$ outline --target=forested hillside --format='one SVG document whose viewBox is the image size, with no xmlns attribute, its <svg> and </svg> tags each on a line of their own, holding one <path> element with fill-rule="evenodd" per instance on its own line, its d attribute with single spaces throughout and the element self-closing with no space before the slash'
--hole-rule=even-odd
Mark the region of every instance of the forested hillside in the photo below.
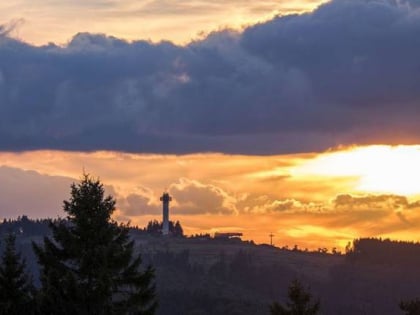
<svg viewBox="0 0 420 315">
<path fill-rule="evenodd" d="M 269 314 L 269 306 L 273 301 L 285 302 L 287 297 L 287 288 L 293 279 L 298 279 L 310 288 L 312 295 L 320 299 L 321 305 L 321 314 L 342 315 L 364 314 L 375 315 L 387 314 L 392 315 L 403 314 L 399 307 L 400 301 L 413 299 L 420 296 L 420 271 L 418 267 L 420 259 L 420 245 L 415 243 L 393 242 L 389 240 L 369 239 L 355 240 L 351 249 L 345 255 L 282 249 L 266 245 L 259 245 L 238 240 L 218 240 L 207 237 L 161 237 L 146 228 L 132 228 L 130 233 L 136 244 L 136 250 L 141 252 L 144 264 L 153 266 L 156 270 L 157 295 L 159 303 L 158 315 L 198 315 L 241 314 L 248 315 Z M 0 224 L 0 234 L 11 230 L 17 234 L 18 247 L 26 258 L 31 273 L 38 277 L 37 266 L 30 242 L 34 240 L 39 242 L 45 234 L 49 233 L 47 220 L 32 221 L 24 216 L 16 221 L 6 221 Z"/>
</svg>

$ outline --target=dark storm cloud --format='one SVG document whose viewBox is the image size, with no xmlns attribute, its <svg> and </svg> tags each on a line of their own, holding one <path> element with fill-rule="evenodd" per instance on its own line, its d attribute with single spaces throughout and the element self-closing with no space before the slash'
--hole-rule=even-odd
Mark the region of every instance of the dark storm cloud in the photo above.
<svg viewBox="0 0 420 315">
<path fill-rule="evenodd" d="M 77 34 L 65 48 L 53 45 L 36 47 L 9 38 L 7 27 L 0 28 L 0 135 L 0 149 L 17 150 L 48 148 L 75 150 L 109 149 L 140 152 L 181 153 L 200 151 L 219 151 L 233 153 L 275 153 L 319 150 L 340 144 L 359 143 L 411 143 L 419 141 L 418 106 L 420 102 L 420 10 L 416 1 L 368 0 L 335 0 L 309 14 L 285 16 L 248 28 L 242 33 L 226 31 L 214 33 L 203 40 L 182 47 L 166 42 L 155 44 L 144 41 L 128 42 L 103 35 Z"/>
</svg>

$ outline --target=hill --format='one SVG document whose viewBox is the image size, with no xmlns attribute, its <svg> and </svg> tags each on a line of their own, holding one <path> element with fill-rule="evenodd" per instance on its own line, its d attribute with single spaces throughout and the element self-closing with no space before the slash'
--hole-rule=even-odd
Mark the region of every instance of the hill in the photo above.
<svg viewBox="0 0 420 315">
<path fill-rule="evenodd" d="M 251 315 L 268 314 L 268 305 L 274 301 L 285 302 L 287 287 L 292 280 L 297 278 L 310 288 L 313 295 L 321 300 L 322 314 L 341 315 L 363 314 L 376 315 L 393 315 L 402 314 L 398 307 L 399 300 L 420 297 L 420 272 L 418 267 L 420 259 L 420 244 L 395 242 L 389 240 L 367 239 L 356 240 L 351 250 L 345 255 L 282 249 L 266 245 L 257 245 L 237 239 L 227 240 L 219 240 L 207 237 L 161 237 L 154 234 L 147 233 L 145 229 L 133 228 L 130 233 L 135 240 L 137 250 L 141 252 L 145 264 L 152 264 L 156 269 L 156 278 L 159 302 L 158 315 L 231 315 L 238 314 Z M 8 230 L 14 231 L 18 236 L 18 246 L 25 256 L 32 273 L 37 277 L 37 266 L 31 247 L 31 240 L 41 241 L 43 236 L 49 233 L 47 220 L 32 221 L 25 217 L 15 221 L 3 222 L 0 226 L 0 233 L 4 234 Z"/>
</svg>

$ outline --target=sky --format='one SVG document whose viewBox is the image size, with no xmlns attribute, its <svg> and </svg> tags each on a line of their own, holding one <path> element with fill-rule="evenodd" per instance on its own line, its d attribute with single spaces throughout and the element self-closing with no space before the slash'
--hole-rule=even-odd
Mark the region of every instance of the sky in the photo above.
<svg viewBox="0 0 420 315">
<path fill-rule="evenodd" d="M 277 15 L 284 15 L 309 11 L 326 0 L 261 0 L 257 1 L 241 0 L 224 1 L 220 0 L 33 0 L 29 6 L 27 0 L 13 0 L 0 2 L 0 21 L 13 28 L 12 32 L 14 37 L 36 45 L 42 45 L 51 42 L 64 45 L 76 34 L 82 32 L 98 33 L 105 34 L 128 40 L 137 40 L 142 39 L 156 42 L 167 40 L 179 44 L 186 44 L 194 40 L 202 39 L 211 32 L 228 28 L 240 30 L 249 25 L 270 19 Z"/>
<path fill-rule="evenodd" d="M 71 1 L 38 0 L 28 5 L 26 1 L 13 0 L 0 4 L 0 191 L 0 217 L 15 217 L 21 214 L 37 217 L 62 215 L 62 200 L 68 198 L 70 183 L 78 180 L 84 170 L 100 178 L 117 201 L 116 219 L 141 225 L 160 216 L 159 195 L 166 190 L 173 196 L 171 216 L 181 221 L 187 233 L 226 231 L 242 231 L 246 239 L 267 243 L 271 232 L 277 245 L 298 245 L 304 248 L 343 247 L 353 238 L 371 236 L 419 241 L 420 223 L 420 186 L 416 184 L 420 154 L 420 130 L 418 110 L 420 103 L 420 5 L 413 0 L 252 1 L 184 0 L 119 1 L 107 0 Z"/>
</svg>

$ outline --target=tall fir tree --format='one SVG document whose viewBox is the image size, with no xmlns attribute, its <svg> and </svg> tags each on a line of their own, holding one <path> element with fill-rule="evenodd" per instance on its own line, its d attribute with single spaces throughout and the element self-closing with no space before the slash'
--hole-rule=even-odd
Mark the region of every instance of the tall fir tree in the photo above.
<svg viewBox="0 0 420 315">
<path fill-rule="evenodd" d="M 320 305 L 319 301 L 312 302 L 312 296 L 308 290 L 304 288 L 302 284 L 298 280 L 294 280 L 291 284 L 288 289 L 288 294 L 289 300 L 286 304 L 286 307 L 276 302 L 273 303 L 270 307 L 270 315 L 315 315 L 319 313 Z"/>
<path fill-rule="evenodd" d="M 41 267 L 41 310 L 43 314 L 97 314 L 129 314 L 150 315 L 155 314 L 156 304 L 154 283 L 154 271 L 151 267 L 141 270 L 141 255 L 134 255 L 134 241 L 130 239 L 128 225 L 119 224 L 112 220 L 111 216 L 115 209 L 115 200 L 110 196 L 105 197 L 104 188 L 100 181 L 92 178 L 85 173 L 80 183 L 71 185 L 71 196 L 69 200 L 64 202 L 64 210 L 67 215 L 66 219 L 50 226 L 53 233 L 53 239 L 45 238 L 43 246 L 33 243 L 34 249 Z"/>
<path fill-rule="evenodd" d="M 32 284 L 32 279 L 26 272 L 26 264 L 19 253 L 16 250 L 15 243 L 16 237 L 11 233 L 5 237 L 5 247 L 0 264 L 0 314 L 3 315 L 34 314 L 34 296 L 35 290 Z"/>
</svg>

